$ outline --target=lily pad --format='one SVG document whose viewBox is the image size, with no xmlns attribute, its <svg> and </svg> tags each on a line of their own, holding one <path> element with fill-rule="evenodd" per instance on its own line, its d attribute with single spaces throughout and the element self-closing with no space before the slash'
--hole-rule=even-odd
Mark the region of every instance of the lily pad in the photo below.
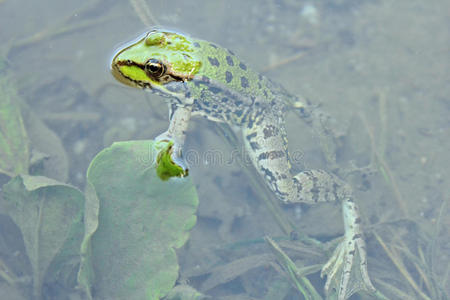
<svg viewBox="0 0 450 300">
<path fill-rule="evenodd" d="M 71 186 L 43 176 L 37 176 L 19 175 L 3 186 L 3 208 L 20 229 L 23 237 L 27 255 L 31 264 L 33 283 L 33 295 L 35 299 L 40 299 L 43 282 L 53 282 L 62 278 L 67 279 L 78 268 L 79 258 L 79 248 L 82 240 L 83 232 L 82 220 L 83 218 L 84 196 L 79 190 Z"/>
<path fill-rule="evenodd" d="M 178 276 L 178 265 L 175 250 L 183 245 L 188 238 L 190 229 L 195 225 L 198 200 L 195 188 L 189 177 L 180 178 L 176 177 L 164 181 L 158 177 L 156 170 L 156 160 L 162 144 L 151 141 L 130 141 L 117 143 L 99 153 L 91 163 L 87 176 L 88 185 L 86 195 L 85 238 L 82 245 L 82 263 L 79 274 L 79 284 L 85 288 L 87 295 L 91 298 L 91 286 L 95 289 L 96 299 L 161 299 L 172 289 Z"/>
</svg>

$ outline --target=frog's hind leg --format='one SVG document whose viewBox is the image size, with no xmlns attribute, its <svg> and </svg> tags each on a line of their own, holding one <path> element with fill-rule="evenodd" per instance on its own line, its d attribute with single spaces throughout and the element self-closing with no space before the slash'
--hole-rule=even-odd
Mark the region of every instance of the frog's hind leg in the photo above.
<svg viewBox="0 0 450 300">
<path fill-rule="evenodd" d="M 367 267 L 366 247 L 361 226 L 361 220 L 358 207 L 353 198 L 351 188 L 344 182 L 334 175 L 321 170 L 310 170 L 298 174 L 293 178 L 301 185 L 300 198 L 303 202 L 315 203 L 318 202 L 341 201 L 345 233 L 343 239 L 337 246 L 328 262 L 324 265 L 321 272 L 321 276 L 327 275 L 327 280 L 325 286 L 325 290 L 327 294 L 335 289 L 337 295 L 337 299 L 342 300 L 346 299 L 359 290 L 364 290 L 368 292 L 376 292 L 368 274 Z"/>
<path fill-rule="evenodd" d="M 375 289 L 368 274 L 367 267 L 366 247 L 362 232 L 361 223 L 357 206 L 350 194 L 349 196 L 343 199 L 342 207 L 345 231 L 344 237 L 341 243 L 337 246 L 328 262 L 324 265 L 321 272 L 321 276 L 327 275 L 327 279 L 324 290 L 328 293 L 333 290 L 336 290 L 338 299 L 343 300 L 348 298 L 357 291 L 362 290 L 373 293 Z"/>
<path fill-rule="evenodd" d="M 375 292 L 375 288 L 372 284 L 368 274 L 367 267 L 366 247 L 361 226 L 361 220 L 358 208 L 353 198 L 350 186 L 334 175 L 322 170 L 307 170 L 299 173 L 292 178 L 298 187 L 298 196 L 292 200 L 298 202 L 312 203 L 338 201 L 342 202 L 342 209 L 345 233 L 343 239 L 337 246 L 328 262 L 324 265 L 321 272 L 321 276 L 327 276 L 327 280 L 325 286 L 325 290 L 327 294 L 334 290 L 336 291 L 337 299 L 341 300 L 348 299 L 351 295 L 360 290 L 364 290 L 368 292 Z"/>
<path fill-rule="evenodd" d="M 250 157 L 257 170 L 266 180 L 267 184 L 280 200 L 286 203 L 297 203 L 302 202 L 311 204 L 322 202 L 342 201 L 342 206 L 345 229 L 344 239 L 338 246 L 330 259 L 323 267 L 321 275 L 327 275 L 327 281 L 325 287 L 326 292 L 336 290 L 339 300 L 345 300 L 358 290 L 375 291 L 367 272 L 366 248 L 361 229 L 358 209 L 353 199 L 351 188 L 345 183 L 334 175 L 321 170 L 310 170 L 301 172 L 293 177 L 290 172 L 291 167 L 287 147 L 287 141 L 284 127 L 280 121 L 266 116 L 258 121 L 257 126 L 249 126 L 253 123 L 243 129 L 243 139 Z"/>
<path fill-rule="evenodd" d="M 242 129 L 244 143 L 248 156 L 259 173 L 265 180 L 265 182 L 281 201 L 288 202 L 291 198 L 296 197 L 297 192 L 295 184 L 290 173 L 291 166 L 288 153 L 286 135 L 284 131 L 284 126 L 280 126 L 280 121 L 273 116 L 260 116 L 260 118 L 251 119 Z"/>
</svg>

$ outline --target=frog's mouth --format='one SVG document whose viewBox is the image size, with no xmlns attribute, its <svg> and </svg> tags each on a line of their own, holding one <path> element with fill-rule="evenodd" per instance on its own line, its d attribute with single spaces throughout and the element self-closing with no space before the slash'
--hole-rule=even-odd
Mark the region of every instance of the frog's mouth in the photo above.
<svg viewBox="0 0 450 300">
<path fill-rule="evenodd" d="M 151 89 L 153 88 L 151 83 L 147 81 L 136 80 L 126 75 L 121 69 L 122 68 L 133 68 L 142 70 L 142 72 L 144 72 L 142 67 L 136 64 L 132 64 L 120 62 L 115 62 L 113 59 L 113 62 L 111 66 L 111 72 L 115 79 L 124 84 L 132 87 L 147 88 Z"/>
<path fill-rule="evenodd" d="M 139 65 L 139 64 L 127 61 L 122 62 L 118 61 L 118 62 L 113 61 L 111 68 L 111 72 L 114 77 L 120 82 L 128 86 L 151 90 L 152 92 L 157 94 L 163 97 L 175 98 L 179 98 L 185 96 L 188 90 L 188 88 L 185 81 L 180 78 L 172 77 L 166 77 L 168 80 L 165 82 L 157 82 L 159 81 L 151 82 L 149 80 L 147 76 L 146 81 L 138 80 L 131 78 L 127 75 L 127 71 L 130 72 L 130 70 L 125 68 L 133 68 L 132 72 L 136 75 L 136 72 L 145 72 L 144 67 Z M 125 72 L 121 70 L 124 68 Z"/>
<path fill-rule="evenodd" d="M 146 73 L 145 65 L 141 64 L 131 61 L 117 61 L 113 60 L 111 67 L 111 71 L 113 75 L 117 80 L 126 85 L 134 87 L 154 89 L 155 88 L 162 87 L 172 82 L 184 82 L 193 78 L 185 78 L 181 77 L 173 72 L 172 71 L 170 66 L 164 65 L 164 69 L 163 73 L 157 76 L 151 76 Z M 131 78 L 128 74 L 132 74 L 134 78 Z M 142 80 L 136 79 L 135 78 L 142 78 Z"/>
</svg>

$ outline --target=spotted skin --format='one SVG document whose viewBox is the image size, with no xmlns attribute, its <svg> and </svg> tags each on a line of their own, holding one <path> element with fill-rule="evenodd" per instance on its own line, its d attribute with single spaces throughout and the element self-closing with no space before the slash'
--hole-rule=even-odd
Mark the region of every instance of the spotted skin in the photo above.
<svg viewBox="0 0 450 300">
<path fill-rule="evenodd" d="M 142 39 L 121 50 L 114 58 L 112 64 L 112 73 L 119 81 L 132 86 L 143 88 L 149 88 L 154 92 L 169 98 L 170 121 L 168 130 L 155 139 L 160 140 L 174 140 L 174 158 L 182 165 L 182 149 L 188 124 L 191 116 L 200 115 L 212 121 L 227 123 L 242 132 L 244 144 L 255 167 L 268 186 L 283 203 L 311 203 L 341 201 L 345 228 L 344 240 L 336 249 L 332 257 L 324 266 L 321 274 L 327 276 L 325 290 L 337 289 L 338 300 L 346 299 L 359 289 L 375 291 L 368 275 L 365 245 L 362 234 L 358 209 L 353 199 L 350 187 L 335 176 L 322 170 L 305 170 L 293 176 L 289 159 L 288 144 L 284 121 L 284 115 L 289 103 L 298 102 L 281 87 L 254 71 L 236 57 L 233 52 L 206 41 L 194 39 L 174 32 L 156 30 L 149 33 Z M 363 286 L 355 286 L 350 279 L 355 272 L 362 278 Z M 305 121 L 310 122 L 308 113 L 303 113 Z"/>
</svg>

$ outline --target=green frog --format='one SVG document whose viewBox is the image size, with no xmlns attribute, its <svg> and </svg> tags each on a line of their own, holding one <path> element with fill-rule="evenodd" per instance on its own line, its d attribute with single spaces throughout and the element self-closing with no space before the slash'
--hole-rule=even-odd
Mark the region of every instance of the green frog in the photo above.
<svg viewBox="0 0 450 300">
<path fill-rule="evenodd" d="M 334 175 L 321 170 L 306 170 L 292 176 L 288 150 L 288 142 L 284 122 L 284 113 L 294 105 L 301 111 L 307 120 L 308 114 L 304 105 L 280 86 L 254 71 L 231 51 L 210 42 L 193 38 L 179 33 L 158 29 L 150 32 L 140 39 L 121 50 L 114 57 L 112 63 L 112 74 L 121 82 L 127 85 L 149 90 L 168 98 L 169 110 L 169 128 L 155 139 L 173 142 L 173 158 L 176 163 L 185 167 L 182 152 L 186 132 L 191 116 L 199 115 L 216 122 L 223 122 L 240 131 L 248 154 L 256 169 L 279 200 L 284 203 L 311 203 L 341 201 L 345 228 L 345 234 L 342 242 L 338 245 L 329 261 L 324 265 L 321 274 L 327 276 L 325 290 L 327 294 L 331 287 L 335 287 L 338 299 L 346 299 L 359 289 L 375 291 L 367 272 L 366 248 L 361 229 L 361 220 L 349 186 Z M 362 284 L 352 284 L 354 276 L 360 276 Z"/>
</svg>

